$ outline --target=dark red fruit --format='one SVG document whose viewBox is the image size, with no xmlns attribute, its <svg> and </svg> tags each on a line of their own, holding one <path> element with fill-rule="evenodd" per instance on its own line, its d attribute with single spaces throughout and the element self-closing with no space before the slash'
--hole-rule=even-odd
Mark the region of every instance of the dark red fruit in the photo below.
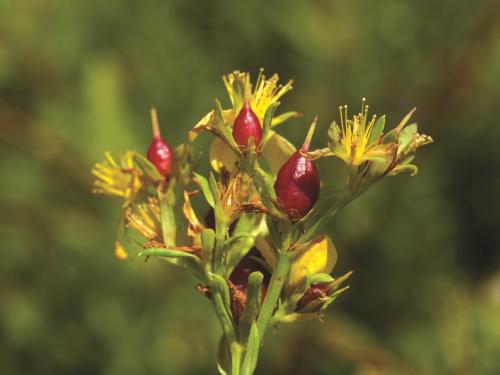
<svg viewBox="0 0 500 375">
<path fill-rule="evenodd" d="M 263 264 L 264 260 L 260 253 L 256 248 L 252 248 L 242 259 L 238 265 L 234 269 L 230 276 L 230 280 L 232 305 L 233 314 L 237 322 L 245 308 L 247 299 L 248 281 L 249 275 L 253 272 L 257 271 L 261 272 L 264 276 L 263 282 L 261 288 L 261 302 L 263 301 L 266 294 L 271 275 Z"/>
<path fill-rule="evenodd" d="M 170 175 L 172 159 L 172 151 L 169 145 L 165 142 L 161 136 L 159 127 L 157 119 L 156 111 L 153 109 L 151 112 L 152 120 L 153 134 L 153 138 L 147 152 L 147 159 L 156 167 L 158 171 L 163 177 L 167 177 Z"/>
<path fill-rule="evenodd" d="M 253 138 L 253 142 L 257 147 L 260 143 L 262 138 L 262 130 L 260 122 L 256 115 L 252 110 L 249 103 L 245 103 L 239 113 L 234 122 L 232 134 L 236 142 L 241 149 L 247 148 L 251 137 Z"/>
<path fill-rule="evenodd" d="M 282 167 L 279 171 L 274 186 L 275 191 L 279 202 L 282 208 L 287 211 L 292 220 L 298 220 L 305 216 L 312 208 L 318 199 L 320 187 L 320 181 L 318 172 L 314 162 L 301 155 L 301 152 L 307 152 L 309 147 L 310 139 L 314 130 L 314 123 L 301 149 L 294 153 Z"/>
</svg>

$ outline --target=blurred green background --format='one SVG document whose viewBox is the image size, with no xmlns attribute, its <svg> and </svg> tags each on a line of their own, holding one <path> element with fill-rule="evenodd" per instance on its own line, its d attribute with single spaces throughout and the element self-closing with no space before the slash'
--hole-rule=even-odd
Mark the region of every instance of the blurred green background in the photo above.
<svg viewBox="0 0 500 375">
<path fill-rule="evenodd" d="M 228 103 L 220 76 L 235 69 L 279 73 L 283 80 L 295 79 L 294 90 L 286 96 L 281 110 L 298 109 L 305 116 L 279 129 L 298 145 L 313 114 L 319 113 L 322 134 L 342 103 L 358 108 L 364 95 L 376 113 L 386 113 L 393 127 L 414 105 L 420 129 L 436 141 L 418 152 L 419 175 L 413 178 L 403 175 L 385 180 L 345 210 L 330 229 L 341 258 L 334 274 L 354 269 L 350 292 L 342 295 L 325 318 L 325 323 L 311 322 L 279 329 L 267 342 L 257 374 L 500 374 L 500 223 L 498 195 L 500 191 L 500 128 L 498 114 L 500 99 L 500 5 L 499 1 L 432 0 L 326 1 L 222 2 L 210 1 L 126 1 L 0 0 L 0 295 L 0 374 L 215 374 L 215 349 L 220 331 L 208 301 L 195 292 L 191 276 L 159 262 L 115 261 L 111 247 L 114 224 L 120 204 L 90 193 L 92 182 L 90 170 L 107 149 L 115 153 L 130 149 L 145 150 L 150 139 L 149 107 L 156 104 L 164 134 L 172 146 L 186 141 L 186 131 L 211 108 L 214 96 Z M 206 150 L 211 136 L 202 136 L 196 144 Z"/>
</svg>

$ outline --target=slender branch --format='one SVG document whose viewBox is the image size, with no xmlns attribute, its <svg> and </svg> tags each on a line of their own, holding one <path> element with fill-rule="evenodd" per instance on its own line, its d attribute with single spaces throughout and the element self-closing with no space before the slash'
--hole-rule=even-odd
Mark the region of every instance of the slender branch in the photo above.
<svg viewBox="0 0 500 375">
<path fill-rule="evenodd" d="M 273 313 L 277 304 L 286 278 L 289 272 L 291 264 L 290 254 L 284 250 L 279 252 L 275 271 L 273 273 L 265 299 L 257 320 L 257 327 L 260 338 L 260 341 L 262 341 L 268 326 Z"/>
</svg>

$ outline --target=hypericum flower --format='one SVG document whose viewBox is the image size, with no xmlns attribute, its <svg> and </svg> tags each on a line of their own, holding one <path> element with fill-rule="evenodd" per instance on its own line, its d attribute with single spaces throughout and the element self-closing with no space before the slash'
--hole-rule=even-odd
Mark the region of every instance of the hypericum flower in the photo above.
<svg viewBox="0 0 500 375">
<path fill-rule="evenodd" d="M 160 207 L 158 199 L 155 197 L 149 197 L 148 202 L 134 204 L 129 207 L 126 212 L 126 225 L 133 230 L 149 241 L 159 243 L 163 243 L 161 224 Z"/>
<path fill-rule="evenodd" d="M 262 128 L 259 120 L 248 102 L 244 104 L 235 120 L 232 133 L 234 139 L 242 151 L 245 151 L 248 147 L 251 138 L 253 140 L 253 144 L 257 147 L 259 146 L 262 138 Z"/>
<path fill-rule="evenodd" d="M 374 129 L 377 118 L 375 114 L 370 120 L 368 114 L 369 106 L 365 104 L 365 100 L 363 97 L 362 111 L 358 114 L 353 116 L 352 121 L 348 117 L 348 113 L 347 106 L 340 107 L 340 134 L 338 130 L 338 126 L 334 123 L 329 133 L 332 144 L 331 148 L 334 155 L 342 159 L 348 164 L 356 166 L 368 160 L 376 160 L 393 154 L 395 150 L 394 145 L 390 144 L 382 144 L 378 142 L 381 134 L 378 129 Z"/>
<path fill-rule="evenodd" d="M 312 125 L 304 142 L 300 150 L 295 152 L 281 168 L 278 172 L 274 187 L 278 201 L 282 209 L 284 209 L 292 220 L 298 220 L 305 216 L 312 208 L 318 199 L 320 186 L 320 181 L 318 172 L 313 160 L 311 161 L 301 154 L 308 152 L 311 140 L 316 124 L 316 119 Z"/>
<path fill-rule="evenodd" d="M 216 108 L 201 119 L 189 133 L 189 138 L 192 142 L 202 130 L 206 130 L 212 132 L 220 138 L 235 151 L 238 147 L 236 143 L 231 136 L 232 128 L 236 118 L 245 103 L 249 105 L 259 121 L 260 125 L 264 126 L 264 119 L 266 111 L 273 105 L 274 110 L 279 103 L 278 101 L 284 94 L 292 89 L 292 80 L 288 81 L 285 85 L 278 85 L 279 78 L 277 73 L 267 80 L 261 69 L 254 88 L 250 82 L 250 74 L 237 71 L 222 77 L 231 101 L 231 108 L 226 110 L 221 109 L 219 101 L 216 104 Z M 285 121 L 290 118 L 298 116 L 298 112 L 290 111 L 277 116 L 273 115 L 270 121 L 270 127 L 271 128 Z M 266 141 L 273 134 L 271 129 L 269 129 L 269 133 L 266 137 Z"/>
<path fill-rule="evenodd" d="M 252 91 L 252 86 L 250 82 L 250 74 L 237 71 L 222 77 L 232 104 L 233 109 L 232 113 L 228 114 L 233 116 L 233 120 L 236 115 L 248 96 L 250 105 L 262 124 L 265 113 L 269 106 L 275 103 L 286 93 L 292 89 L 293 80 L 289 80 L 285 85 L 278 84 L 279 80 L 278 74 L 273 74 L 268 80 L 263 73 L 263 69 L 260 69 L 255 86 Z M 276 125 L 282 122 L 288 118 L 284 114 L 274 118 L 272 124 Z M 297 112 L 288 112 L 289 117 L 297 115 Z M 232 117 L 228 116 L 229 120 Z"/>
<path fill-rule="evenodd" d="M 153 138 L 147 152 L 147 159 L 156 167 L 158 171 L 163 177 L 167 177 L 170 175 L 172 159 L 173 155 L 170 147 L 164 140 L 161 136 L 156 110 L 152 107 L 151 112 L 152 126 L 153 134 Z"/>
<path fill-rule="evenodd" d="M 134 164 L 134 152 L 128 150 L 120 159 L 119 164 L 115 161 L 109 152 L 105 152 L 106 160 L 101 163 L 96 163 L 91 173 L 96 177 L 94 184 L 93 192 L 107 195 L 123 197 L 124 201 L 123 206 L 128 206 L 134 199 L 140 190 L 144 187 L 142 178 L 143 174 Z"/>
<path fill-rule="evenodd" d="M 339 107 L 340 113 L 340 127 L 335 121 L 331 125 L 328 132 L 329 143 L 327 148 L 312 151 L 307 153 L 307 157 L 313 160 L 324 157 L 333 156 L 340 158 L 348 165 L 357 167 L 366 162 L 370 162 L 369 168 L 365 170 L 366 178 L 379 177 L 386 175 L 394 175 L 403 171 L 409 171 L 413 176 L 417 171 L 417 166 L 410 164 L 417 148 L 432 142 L 432 138 L 426 135 L 417 133 L 417 123 L 406 125 L 416 109 L 411 110 L 396 127 L 384 135 L 385 116 L 368 118 L 368 107 L 363 97 L 362 111 L 358 114 L 353 116 L 351 121 L 348 117 L 347 106 Z"/>
</svg>

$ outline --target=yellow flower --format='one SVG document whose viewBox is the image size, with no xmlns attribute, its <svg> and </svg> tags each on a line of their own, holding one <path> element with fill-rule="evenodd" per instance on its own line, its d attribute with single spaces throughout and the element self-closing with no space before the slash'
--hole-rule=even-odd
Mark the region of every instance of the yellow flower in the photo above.
<svg viewBox="0 0 500 375">
<path fill-rule="evenodd" d="M 96 163 L 91 173 L 96 177 L 94 184 L 93 192 L 107 195 L 124 197 L 124 206 L 128 206 L 134 199 L 143 186 L 142 179 L 143 173 L 136 168 L 134 164 L 134 152 L 128 150 L 120 159 L 120 164 L 115 161 L 109 152 L 105 152 L 106 160 L 101 163 Z"/>
<path fill-rule="evenodd" d="M 334 121 L 328 130 L 328 147 L 304 153 L 309 158 L 313 160 L 324 157 L 333 156 L 340 158 L 348 165 L 357 167 L 366 162 L 370 162 L 368 168 L 363 171 L 363 179 L 376 179 L 385 175 L 394 175 L 404 171 L 410 172 L 413 176 L 419 170 L 411 162 L 417 149 L 422 146 L 432 142 L 432 138 L 426 135 L 417 132 L 418 128 L 416 123 L 407 124 L 415 110 L 411 110 L 400 122 L 395 128 L 384 134 L 385 116 L 368 118 L 368 108 L 363 97 L 362 111 L 350 119 L 348 117 L 347 106 L 340 107 L 340 126 Z"/>
<path fill-rule="evenodd" d="M 331 134 L 338 131 L 335 124 L 333 125 L 334 129 L 330 134 L 334 137 L 333 141 L 337 141 L 338 145 L 334 145 L 334 153 L 348 164 L 357 166 L 366 161 L 371 160 L 376 160 L 394 154 L 395 149 L 393 145 L 384 144 L 378 143 L 378 136 L 381 134 L 376 134 L 377 130 L 374 133 L 374 127 L 377 119 L 376 114 L 368 120 L 368 106 L 363 98 L 362 112 L 353 116 L 352 120 L 348 119 L 348 115 L 347 106 L 340 107 L 340 134 Z"/>
<path fill-rule="evenodd" d="M 270 106 L 276 103 L 285 94 L 292 89 L 292 79 L 283 85 L 279 84 L 279 77 L 276 73 L 267 80 L 261 69 L 254 87 L 252 87 L 250 74 L 245 72 L 236 71 L 222 77 L 231 102 L 232 108 L 221 111 L 225 121 L 231 128 L 237 115 L 244 104 L 245 100 L 249 100 L 252 110 L 257 116 L 262 126 L 265 113 Z M 189 133 L 189 138 L 192 142 L 202 130 L 206 130 L 215 132 L 216 127 L 215 123 L 216 119 L 215 112 L 211 111 L 201 119 Z M 271 126 L 277 125 L 285 121 L 290 118 L 298 116 L 298 112 L 290 111 L 274 117 L 271 122 Z"/>
<path fill-rule="evenodd" d="M 278 84 L 279 80 L 278 74 L 273 74 L 268 80 L 263 73 L 263 69 L 260 69 L 253 91 L 250 81 L 250 74 L 245 72 L 236 71 L 222 77 L 232 104 L 233 110 L 233 120 L 243 105 L 246 97 L 250 98 L 250 104 L 252 109 L 259 119 L 262 124 L 265 112 L 269 106 L 275 103 L 286 93 L 292 89 L 293 80 L 289 80 L 285 85 Z"/>
<path fill-rule="evenodd" d="M 151 242 L 163 243 L 163 238 L 161 224 L 160 207 L 158 199 L 155 197 L 150 197 L 146 203 L 134 204 L 127 209 L 126 216 L 126 225 L 130 228 Z"/>
</svg>

